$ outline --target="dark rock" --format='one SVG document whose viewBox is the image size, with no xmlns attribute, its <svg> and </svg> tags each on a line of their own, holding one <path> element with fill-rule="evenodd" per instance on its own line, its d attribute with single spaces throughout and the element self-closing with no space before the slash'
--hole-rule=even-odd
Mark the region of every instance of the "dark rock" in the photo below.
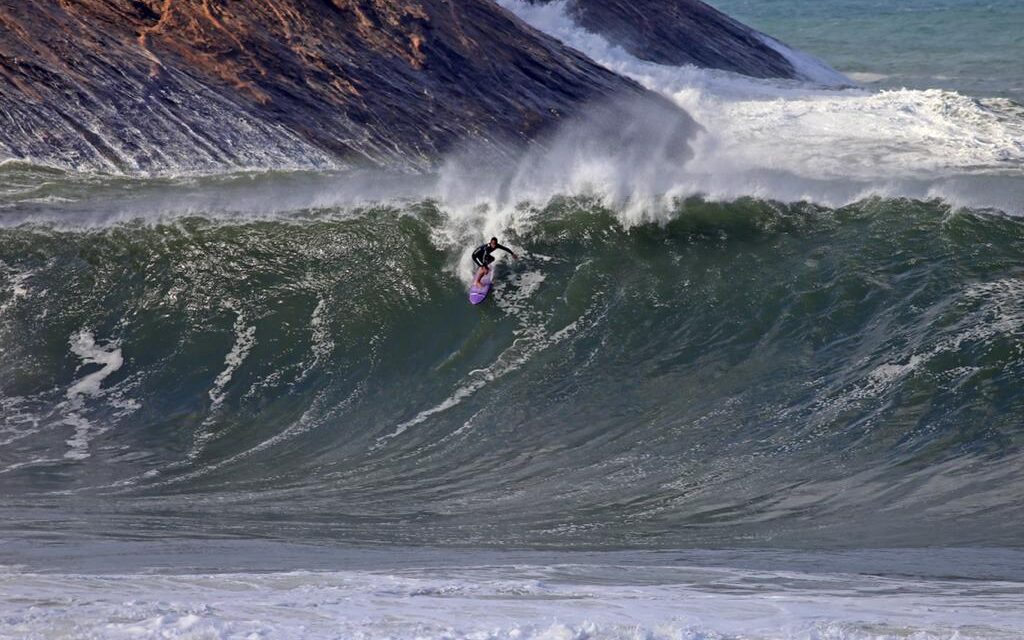
<svg viewBox="0 0 1024 640">
<path fill-rule="evenodd" d="M 700 67 L 720 69 L 760 78 L 798 78 L 799 74 L 785 57 L 761 39 L 760 34 L 699 0 L 568 0 L 567 10 L 578 24 L 589 31 L 601 35 L 640 59 L 658 63 L 675 65 L 692 64 Z M 546 4 L 553 0 L 527 0 L 535 4 Z"/>
<path fill-rule="evenodd" d="M 525 24 L 488 0 L 273 0 L 246 2 L 223 0 L 26 0 L 0 5 L 0 154 L 74 169 L 137 172 L 209 171 L 231 168 L 382 166 L 416 170 L 429 168 L 450 150 L 469 143 L 494 149 L 495 155 L 511 154 L 593 103 L 624 95 L 665 104 L 663 100 Z"/>
</svg>

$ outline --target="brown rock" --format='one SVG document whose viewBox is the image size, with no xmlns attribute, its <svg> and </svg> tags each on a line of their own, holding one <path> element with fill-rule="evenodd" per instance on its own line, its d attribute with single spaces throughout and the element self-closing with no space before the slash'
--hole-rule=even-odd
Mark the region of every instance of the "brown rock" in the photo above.
<svg viewBox="0 0 1024 640">
<path fill-rule="evenodd" d="M 469 142 L 489 146 L 504 155 L 534 140 L 593 101 L 626 94 L 658 102 L 657 97 L 528 26 L 488 0 L 77 0 L 22 0 L 0 4 L 0 154 L 76 169 L 135 172 L 209 171 L 238 168 L 378 166 L 429 169 L 449 150 Z"/>
</svg>

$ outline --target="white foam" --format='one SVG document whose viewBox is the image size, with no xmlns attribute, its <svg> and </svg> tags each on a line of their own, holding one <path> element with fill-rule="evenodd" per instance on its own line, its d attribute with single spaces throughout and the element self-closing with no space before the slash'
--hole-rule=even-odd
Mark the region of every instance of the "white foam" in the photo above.
<svg viewBox="0 0 1024 640">
<path fill-rule="evenodd" d="M 871 72 L 846 72 L 845 75 L 856 82 L 863 83 L 873 83 L 880 82 L 889 78 L 890 76 L 886 74 Z"/>
<path fill-rule="evenodd" d="M 756 33 L 757 37 L 768 46 L 776 51 L 789 61 L 798 75 L 811 82 L 831 87 L 845 87 L 850 85 L 849 79 L 819 59 L 804 52 L 798 51 L 771 37 L 760 33 Z"/>
<path fill-rule="evenodd" d="M 225 356 L 224 361 L 224 367 L 216 377 L 208 393 L 210 404 L 208 411 L 208 416 L 196 430 L 193 437 L 193 446 L 188 458 L 194 459 L 213 436 L 211 429 L 217 418 L 217 413 L 227 398 L 227 388 L 237 370 L 243 363 L 256 342 L 255 332 L 256 326 L 246 324 L 246 319 L 236 303 L 229 301 L 224 304 L 226 309 L 233 311 L 237 315 L 233 324 L 234 341 L 231 348 Z"/>
<path fill-rule="evenodd" d="M 312 313 L 310 319 L 311 344 L 312 358 L 308 363 L 304 364 L 302 370 L 296 379 L 296 383 L 306 379 L 316 368 L 326 362 L 335 347 L 327 318 L 327 302 L 325 298 L 319 298 L 317 304 Z"/>
<path fill-rule="evenodd" d="M 1024 614 L 1019 606 L 1019 587 L 1016 583 L 933 581 L 850 575 L 652 567 L 639 571 L 610 567 L 600 569 L 600 580 L 588 578 L 589 568 L 574 566 L 493 566 L 377 571 L 136 575 L 31 574 L 11 568 L 0 573 L 0 633 L 14 637 L 192 638 L 275 639 L 337 638 L 447 640 L 711 640 L 915 640 L 1009 638 L 1024 634 Z"/>
<path fill-rule="evenodd" d="M 246 326 L 245 319 L 241 311 L 236 311 L 236 318 L 233 328 L 235 340 L 229 352 L 225 355 L 224 368 L 215 379 L 211 388 L 208 392 L 208 396 L 211 402 L 209 411 L 213 413 L 222 405 L 226 397 L 226 387 L 231 380 L 235 372 L 242 364 L 255 344 L 255 326 Z M 229 309 L 234 309 L 234 305 L 227 305 Z"/>
<path fill-rule="evenodd" d="M 678 167 L 605 157 L 576 157 L 561 151 L 558 175 L 511 182 L 515 198 L 542 201 L 558 193 L 593 193 L 622 206 L 626 222 L 638 220 L 638 212 L 669 210 L 675 198 L 699 194 L 711 199 L 728 200 L 748 196 L 785 201 L 810 201 L 839 207 L 874 195 L 928 199 L 940 196 L 956 205 L 999 208 L 1013 214 L 1024 210 L 1024 117 L 998 100 L 982 101 L 941 90 L 869 92 L 858 88 L 826 89 L 821 84 L 849 84 L 840 73 L 767 37 L 765 41 L 783 51 L 813 82 L 753 79 L 721 71 L 660 65 L 640 60 L 600 36 L 581 29 L 567 16 L 562 2 L 534 6 L 520 0 L 502 0 L 500 4 L 537 28 L 582 51 L 604 66 L 672 99 L 705 128 L 693 142 L 695 157 Z M 509 207 L 493 197 L 484 200 Z"/>
<path fill-rule="evenodd" d="M 0 304 L 0 319 L 3 319 L 7 314 L 8 310 L 21 300 L 27 297 L 29 293 L 26 283 L 34 272 L 30 270 L 25 272 L 17 272 L 11 273 L 8 277 L 8 281 L 10 288 L 10 297 L 2 304 Z M 5 350 L 1 345 L 0 347 L 0 354 Z"/>
<path fill-rule="evenodd" d="M 70 340 L 71 351 L 82 359 L 82 364 L 101 364 L 101 368 L 83 377 L 70 386 L 66 393 L 68 401 L 74 401 L 85 395 L 94 397 L 100 394 L 102 381 L 122 366 L 124 362 L 119 341 L 112 341 L 102 346 L 96 343 L 95 337 L 91 331 L 83 329 L 77 334 L 72 336 Z"/>
<path fill-rule="evenodd" d="M 101 368 L 78 379 L 68 388 L 65 395 L 66 400 L 60 407 L 65 410 L 64 423 L 74 428 L 74 434 L 66 441 L 70 448 L 64 457 L 70 459 L 81 460 L 89 457 L 89 443 L 94 437 L 107 431 L 111 425 L 95 425 L 85 417 L 83 412 L 85 397 L 97 398 L 105 394 L 102 388 L 103 381 L 122 366 L 124 362 L 119 341 L 111 341 L 104 345 L 98 344 L 92 331 L 83 329 L 69 339 L 71 351 L 81 359 L 81 365 L 100 364 Z"/>
</svg>

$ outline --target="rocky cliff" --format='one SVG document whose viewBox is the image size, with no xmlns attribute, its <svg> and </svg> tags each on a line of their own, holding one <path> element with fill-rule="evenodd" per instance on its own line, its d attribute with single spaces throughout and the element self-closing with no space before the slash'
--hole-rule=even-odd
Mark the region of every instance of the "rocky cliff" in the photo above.
<svg viewBox="0 0 1024 640">
<path fill-rule="evenodd" d="M 378 165 L 423 168 L 466 139 L 507 150 L 532 139 L 592 101 L 620 94 L 646 96 L 642 89 L 532 29 L 488 0 L 365 0 L 232 2 L 225 0 L 35 0 L 0 4 L 0 154 L 78 168 L 137 172 L 240 167 Z"/>
<path fill-rule="evenodd" d="M 621 104 L 623 96 L 657 105 L 658 111 L 675 110 L 667 102 L 532 28 L 490 0 L 84 0 L 25 0 L 0 4 L 0 158 L 18 158 L 77 170 L 152 173 L 250 168 L 375 166 L 413 170 L 429 169 L 451 151 L 470 144 L 496 158 L 517 152 L 595 104 Z M 607 30 L 650 58 L 666 61 L 693 61 L 759 75 L 791 72 L 779 55 L 748 39 L 729 19 L 697 2 L 672 3 L 574 0 L 582 23 Z M 701 47 L 678 39 L 679 32 L 703 38 Z"/>
</svg>

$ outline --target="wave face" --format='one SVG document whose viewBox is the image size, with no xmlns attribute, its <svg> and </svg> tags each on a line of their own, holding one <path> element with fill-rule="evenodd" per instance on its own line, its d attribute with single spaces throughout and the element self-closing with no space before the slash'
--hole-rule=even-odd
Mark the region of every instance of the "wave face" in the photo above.
<svg viewBox="0 0 1024 640">
<path fill-rule="evenodd" d="M 521 261 L 501 264 L 494 298 L 478 310 L 465 303 L 466 249 L 486 225 L 487 211 L 460 216 L 428 200 L 393 206 L 314 208 L 262 219 L 199 217 L 93 225 L 28 224 L 0 229 L 0 320 L 2 415 L 0 466 L 6 531 L 87 531 L 92 534 L 237 533 L 389 543 L 615 547 L 1017 544 L 1024 517 L 1021 506 L 1024 324 L 1024 223 L 1015 218 L 953 210 L 939 203 L 877 198 L 836 209 L 744 199 L 727 204 L 681 199 L 665 222 L 632 224 L 594 198 L 580 196 L 515 209 L 502 240 L 522 251 Z"/>
<path fill-rule="evenodd" d="M 578 547 L 1019 545 L 1021 464 L 1022 242 L 1024 123 L 1019 104 L 943 92 L 840 89 L 645 62 L 575 25 L 561 3 L 538 6 L 507 0 L 502 4 L 541 31 L 682 106 L 695 120 L 683 118 L 664 100 L 606 105 L 567 121 L 545 144 L 495 170 L 476 149 L 462 149 L 432 176 L 285 171 L 145 179 L 62 171 L 18 161 L 0 163 L 0 402 L 0 497 L 7 533 L 62 531 L 106 535 L 236 534 L 399 544 Z M 465 303 L 470 248 L 493 233 L 521 251 L 524 260 L 502 266 L 493 300 L 478 310 Z"/>
</svg>

